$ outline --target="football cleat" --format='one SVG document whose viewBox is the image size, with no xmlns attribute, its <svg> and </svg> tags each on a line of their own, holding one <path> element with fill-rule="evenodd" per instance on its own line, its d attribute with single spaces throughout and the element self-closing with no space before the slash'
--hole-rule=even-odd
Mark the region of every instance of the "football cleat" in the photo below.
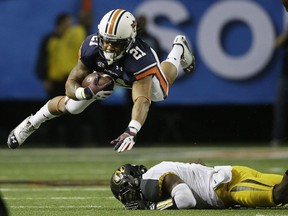
<svg viewBox="0 0 288 216">
<path fill-rule="evenodd" d="M 192 52 L 190 48 L 189 47 L 188 43 L 185 36 L 183 35 L 179 35 L 175 37 L 173 44 L 173 46 L 177 44 L 177 45 L 181 45 L 183 48 L 183 53 L 181 57 L 180 63 L 184 71 L 184 72 L 189 73 L 193 72 L 195 68 L 195 57 L 194 57 Z"/>
<path fill-rule="evenodd" d="M 9 148 L 14 149 L 20 146 L 32 133 L 36 130 L 29 120 L 31 120 L 30 119 L 32 115 L 28 117 L 22 122 L 13 130 L 11 132 L 8 137 L 7 143 Z"/>
</svg>

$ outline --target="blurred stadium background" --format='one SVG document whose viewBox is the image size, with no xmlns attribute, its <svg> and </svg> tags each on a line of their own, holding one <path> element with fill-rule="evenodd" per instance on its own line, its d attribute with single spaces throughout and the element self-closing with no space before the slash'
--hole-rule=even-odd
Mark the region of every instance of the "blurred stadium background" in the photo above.
<svg viewBox="0 0 288 216">
<path fill-rule="evenodd" d="M 274 52 L 273 46 L 276 35 L 284 31 L 287 21 L 286 15 L 280 1 L 264 0 L 231 1 L 209 0 L 180 0 L 176 1 L 156 0 L 146 1 L 142 0 L 136 1 L 119 0 L 115 1 L 93 0 L 92 4 L 94 16 L 93 32 L 97 32 L 97 25 L 101 17 L 109 10 L 116 8 L 124 8 L 137 15 L 145 15 L 148 20 L 149 33 L 158 38 L 165 57 L 176 34 L 186 34 L 193 47 L 197 61 L 197 69 L 192 76 L 180 78 L 170 91 L 170 95 L 164 103 L 153 104 L 147 121 L 138 137 L 138 146 L 156 143 L 186 143 L 190 144 L 223 142 L 260 143 L 268 145 L 271 137 L 272 110 L 276 95 L 276 88 L 282 62 L 280 57 L 281 51 Z M 40 82 L 35 76 L 34 69 L 38 47 L 43 35 L 52 30 L 55 17 L 62 12 L 70 12 L 76 18 L 81 4 L 81 0 L 51 0 L 47 1 L 31 0 L 0 0 L 0 48 L 1 52 L 0 65 L 1 76 L 0 83 L 0 133 L 1 143 L 5 145 L 7 137 L 10 131 L 27 116 L 39 109 L 47 100 L 45 92 Z M 51 147 L 58 146 L 106 146 L 109 141 L 119 135 L 129 122 L 129 115 L 130 109 L 124 92 L 118 90 L 113 96 L 103 103 L 97 103 L 93 105 L 80 115 L 63 117 L 52 120 L 59 123 L 64 121 L 63 132 L 54 139 L 55 134 L 49 134 L 49 122 L 29 138 L 29 146 L 39 146 L 47 144 Z M 69 137 L 65 132 L 68 127 Z M 71 117 L 74 123 L 71 128 Z"/>
</svg>

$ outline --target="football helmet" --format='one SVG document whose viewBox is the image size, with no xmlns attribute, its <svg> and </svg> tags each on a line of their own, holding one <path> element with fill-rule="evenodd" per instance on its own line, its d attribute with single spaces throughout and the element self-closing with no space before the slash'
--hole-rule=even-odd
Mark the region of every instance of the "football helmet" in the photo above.
<svg viewBox="0 0 288 216">
<path fill-rule="evenodd" d="M 104 55 L 109 65 L 118 60 L 129 50 L 131 46 L 134 42 L 137 34 L 137 23 L 135 17 L 129 12 L 125 10 L 121 9 L 116 9 L 108 12 L 104 16 L 101 20 L 98 26 L 98 41 L 100 49 L 102 49 Z M 113 51 L 105 49 L 105 43 L 113 47 Z"/>
<path fill-rule="evenodd" d="M 150 203 L 146 202 L 141 191 L 140 187 L 142 176 L 147 170 L 146 166 L 141 165 L 137 165 L 125 164 L 116 170 L 113 174 L 110 181 L 110 187 L 112 192 L 115 197 L 116 198 L 125 205 L 126 209 L 149 209 L 149 207 Z"/>
</svg>

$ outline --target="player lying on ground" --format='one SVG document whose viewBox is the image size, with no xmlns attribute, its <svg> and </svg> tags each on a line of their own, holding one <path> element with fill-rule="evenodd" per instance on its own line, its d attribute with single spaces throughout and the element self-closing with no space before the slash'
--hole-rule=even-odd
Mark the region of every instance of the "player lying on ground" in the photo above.
<svg viewBox="0 0 288 216">
<path fill-rule="evenodd" d="M 113 173 L 110 183 L 111 190 L 115 197 L 125 205 L 126 209 L 190 209 L 194 208 L 201 209 L 207 209 L 216 208 L 221 209 L 238 206 L 245 207 L 271 207 L 280 206 L 288 203 L 288 170 L 283 176 L 275 174 L 262 173 L 250 168 L 242 166 L 222 166 L 208 167 L 203 164 L 195 163 L 167 162 L 164 161 L 147 170 L 146 166 L 140 165 L 141 166 L 128 164 L 122 166 Z"/>
<path fill-rule="evenodd" d="M 193 71 L 195 64 L 195 58 L 190 50 L 185 36 L 181 35 L 176 36 L 171 50 L 166 60 L 160 63 L 156 54 L 152 48 L 137 36 L 137 25 L 135 17 L 128 11 L 120 9 L 116 9 L 105 14 L 98 26 L 98 32 L 87 37 L 84 41 L 80 49 L 80 57 L 77 65 L 72 69 L 66 83 L 66 96 L 59 96 L 50 100 L 34 115 L 29 116 L 10 133 L 7 143 L 10 148 L 17 148 L 36 130 L 46 121 L 67 113 L 74 114 L 78 114 L 85 110 L 93 101 L 107 98 L 113 92 L 103 90 L 96 93 L 91 91 L 89 87 L 83 88 L 81 85 L 84 78 L 93 71 L 102 72 L 109 75 L 113 78 L 115 83 L 114 87 L 119 87 L 132 88 L 132 99 L 134 103 L 132 109 L 130 122 L 124 133 L 121 134 L 118 138 L 111 141 L 111 144 L 115 145 L 114 149 L 120 152 L 131 149 L 135 143 L 135 138 L 145 121 L 150 107 L 151 101 L 160 101 L 165 99 L 168 95 L 169 89 L 177 77 L 180 65 L 188 73 Z"/>
</svg>

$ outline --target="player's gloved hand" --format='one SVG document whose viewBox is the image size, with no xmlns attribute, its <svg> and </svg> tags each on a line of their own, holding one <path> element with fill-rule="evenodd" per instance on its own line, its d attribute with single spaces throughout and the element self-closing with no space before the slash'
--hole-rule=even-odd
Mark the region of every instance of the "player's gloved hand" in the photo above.
<svg viewBox="0 0 288 216">
<path fill-rule="evenodd" d="M 128 203 L 125 204 L 125 208 L 128 210 L 144 210 L 151 209 L 149 205 L 149 202 L 148 202 L 144 200 L 135 200 L 137 201 L 132 201 Z"/>
<path fill-rule="evenodd" d="M 102 90 L 101 92 L 100 90 L 97 94 L 93 95 L 93 99 L 94 98 L 98 100 L 103 100 L 110 96 L 111 95 L 113 91 L 109 91 Z"/>
<path fill-rule="evenodd" d="M 118 138 L 111 141 L 111 144 L 115 145 L 114 148 L 115 151 L 119 152 L 123 152 L 127 150 L 131 150 L 134 145 L 136 141 L 137 130 L 135 128 L 129 127 L 128 127 L 123 134 L 121 134 Z"/>
<path fill-rule="evenodd" d="M 84 91 L 86 98 L 86 100 L 88 100 L 92 98 L 96 99 L 97 100 L 103 100 L 105 99 L 111 95 L 113 91 L 108 91 L 102 90 L 95 94 L 93 92 L 89 87 L 89 86 L 85 88 L 84 87 Z"/>
</svg>

